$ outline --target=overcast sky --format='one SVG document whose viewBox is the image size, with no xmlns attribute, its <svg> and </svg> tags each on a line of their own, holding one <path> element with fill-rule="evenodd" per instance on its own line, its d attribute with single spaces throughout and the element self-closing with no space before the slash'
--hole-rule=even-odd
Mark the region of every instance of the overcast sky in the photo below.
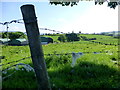
<svg viewBox="0 0 120 90">
<path fill-rule="evenodd" d="M 22 16 L 20 8 L 23 5 L 28 4 L 32 4 L 35 6 L 35 10 L 38 22 L 38 26 L 41 28 L 46 28 L 63 32 L 73 32 L 71 31 L 77 32 L 81 31 L 83 33 L 95 33 L 113 31 L 117 31 L 118 29 L 118 7 L 115 8 L 117 9 L 112 9 L 108 7 L 107 8 L 107 3 L 105 3 L 102 5 L 95 5 L 93 1 L 82 1 L 78 3 L 78 5 L 71 7 L 70 6 L 64 7 L 59 5 L 57 6 L 48 4 L 50 3 L 48 2 L 0 2 L 0 6 L 2 14 L 1 19 L 0 17 L 0 22 L 5 23 L 3 22 L 8 22 L 14 20 L 22 19 Z M 25 29 L 24 24 L 23 24 L 11 23 L 13 24 L 9 24 L 9 31 L 20 31 L 25 32 Z M 0 31 L 6 31 L 6 26 L 4 26 L 0 25 Z M 43 31 L 39 31 L 42 33 L 43 33 Z M 45 30 L 44 32 L 46 32 Z"/>
</svg>

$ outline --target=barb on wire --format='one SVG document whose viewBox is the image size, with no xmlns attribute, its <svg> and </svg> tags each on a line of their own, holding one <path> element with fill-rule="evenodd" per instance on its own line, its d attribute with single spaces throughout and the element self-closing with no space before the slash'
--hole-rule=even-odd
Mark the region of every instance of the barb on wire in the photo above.
<svg viewBox="0 0 120 90">
<path fill-rule="evenodd" d="M 64 32 L 53 30 L 45 28 L 38 28 L 41 30 L 46 30 L 55 32 L 64 33 Z"/>
<path fill-rule="evenodd" d="M 19 22 L 24 19 L 19 19 L 17 20 L 13 20 L 9 22 L 7 22 L 1 23 L 0 21 L 0 24 L 5 25 L 6 25 L 10 24 L 14 22 L 15 23 L 22 23 L 24 22 Z"/>
</svg>

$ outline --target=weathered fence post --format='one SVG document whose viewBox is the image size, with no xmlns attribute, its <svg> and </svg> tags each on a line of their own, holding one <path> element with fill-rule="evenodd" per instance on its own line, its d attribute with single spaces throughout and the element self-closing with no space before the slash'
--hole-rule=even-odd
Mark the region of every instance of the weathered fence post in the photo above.
<svg viewBox="0 0 120 90">
<path fill-rule="evenodd" d="M 26 30 L 29 43 L 29 45 L 31 53 L 32 60 L 34 67 L 38 83 L 38 89 L 42 90 L 46 90 L 50 89 L 50 85 L 49 83 L 48 76 L 46 68 L 46 65 L 44 59 L 44 55 L 42 50 L 42 46 L 41 44 L 39 30 L 37 22 L 36 14 L 35 13 L 34 6 L 32 5 L 23 5 L 22 7 L 21 5 L 21 10 L 23 18 L 25 25 Z"/>
</svg>

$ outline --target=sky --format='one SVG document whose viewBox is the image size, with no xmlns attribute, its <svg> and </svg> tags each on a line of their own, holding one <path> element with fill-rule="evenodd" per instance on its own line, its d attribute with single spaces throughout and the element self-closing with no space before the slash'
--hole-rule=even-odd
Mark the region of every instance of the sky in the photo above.
<svg viewBox="0 0 120 90">
<path fill-rule="evenodd" d="M 22 14 L 20 8 L 23 5 L 27 4 L 31 4 L 35 6 L 35 10 L 38 22 L 39 29 L 40 28 L 47 28 L 53 30 L 60 31 L 65 33 L 74 31 L 74 32 L 78 33 L 80 31 L 83 33 L 96 33 L 113 31 L 117 31 L 118 29 L 118 7 L 117 5 L 116 9 L 112 9 L 108 7 L 107 8 L 107 3 L 105 3 L 102 5 L 96 5 L 95 6 L 94 1 L 80 1 L 78 4 L 78 5 L 72 7 L 70 6 L 64 6 L 64 7 L 59 5 L 55 6 L 56 5 L 50 5 L 49 2 L 45 1 L 39 2 L 2 2 L 4 1 L 0 2 L 0 12 L 1 10 L 2 14 L 0 14 L 0 21 L 1 23 L 8 22 L 15 20 L 22 19 Z M 24 25 L 25 24 L 11 23 L 13 24 L 9 24 L 9 31 L 17 31 L 26 32 Z M 0 25 L 0 31 L 6 31 L 6 26 Z M 51 33 L 53 32 L 40 30 L 40 33 Z"/>
</svg>

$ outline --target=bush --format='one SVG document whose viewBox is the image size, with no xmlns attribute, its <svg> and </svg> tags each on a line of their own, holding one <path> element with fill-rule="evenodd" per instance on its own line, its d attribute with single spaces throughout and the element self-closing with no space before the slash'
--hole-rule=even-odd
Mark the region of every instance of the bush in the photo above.
<svg viewBox="0 0 120 90">
<path fill-rule="evenodd" d="M 81 39 L 76 35 L 78 34 L 72 33 L 70 34 L 66 34 L 66 38 L 68 42 L 75 41 L 79 41 Z"/>
<path fill-rule="evenodd" d="M 82 40 L 89 41 L 89 39 L 87 37 L 83 36 L 81 36 Z"/>
<path fill-rule="evenodd" d="M 96 38 L 91 38 L 88 40 L 96 40 Z"/>
<path fill-rule="evenodd" d="M 62 35 L 58 37 L 58 40 L 61 42 L 65 42 L 66 39 L 64 35 Z"/>
<path fill-rule="evenodd" d="M 2 38 L 7 38 L 7 33 L 9 38 L 10 39 L 14 39 L 21 38 L 25 38 L 26 35 L 22 32 L 6 32 L 2 33 Z"/>
<path fill-rule="evenodd" d="M 52 38 L 48 38 L 48 43 L 53 43 L 53 39 Z"/>
</svg>

